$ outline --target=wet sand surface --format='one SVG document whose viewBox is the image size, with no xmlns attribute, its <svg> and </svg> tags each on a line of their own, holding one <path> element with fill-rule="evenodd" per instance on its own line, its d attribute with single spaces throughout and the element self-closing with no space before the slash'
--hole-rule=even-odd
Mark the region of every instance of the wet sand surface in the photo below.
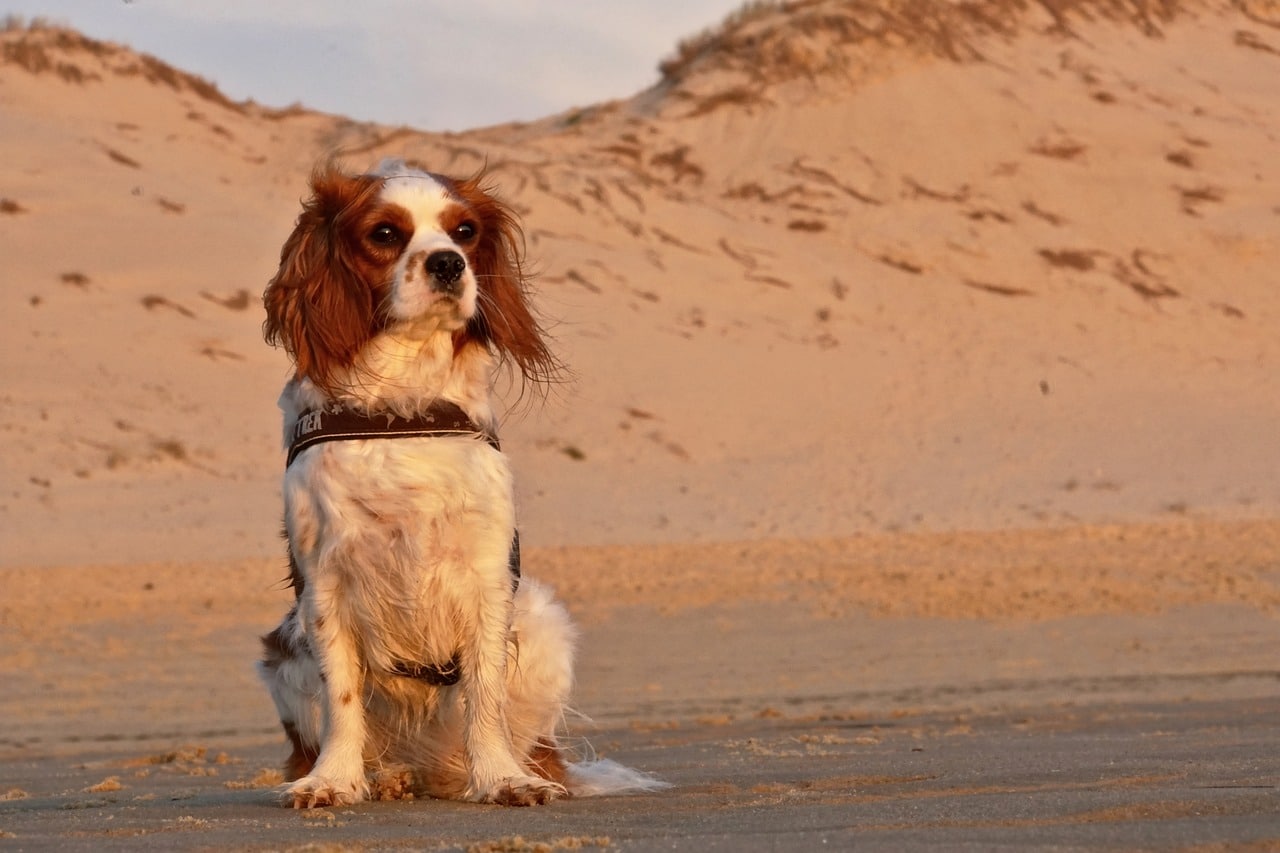
<svg viewBox="0 0 1280 853">
<path fill-rule="evenodd" d="M 245 743 L 222 750 L 217 736 L 202 740 L 210 746 L 123 758 L 86 753 L 72 761 L 44 760 L 5 762 L 4 775 L 22 780 L 26 798 L 0 803 L 6 849 L 343 849 L 520 850 L 597 848 L 626 850 L 983 849 L 1276 849 L 1280 770 L 1274 747 L 1280 732 L 1275 698 L 1078 705 L 1072 702 L 999 713 L 858 715 L 852 719 L 768 717 L 724 724 L 694 723 L 659 729 L 605 729 L 592 737 L 612 757 L 656 771 L 674 785 L 668 792 L 639 796 L 564 801 L 542 808 L 510 809 L 437 801 L 369 803 L 334 811 L 296 812 L 279 808 L 267 786 L 279 744 Z"/>
</svg>

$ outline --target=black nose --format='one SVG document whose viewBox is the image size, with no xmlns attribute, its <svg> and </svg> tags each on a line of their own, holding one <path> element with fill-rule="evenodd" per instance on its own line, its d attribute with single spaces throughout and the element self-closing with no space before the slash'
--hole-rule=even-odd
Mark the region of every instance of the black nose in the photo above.
<svg viewBox="0 0 1280 853">
<path fill-rule="evenodd" d="M 442 250 L 431 253 L 425 261 L 425 269 L 432 278 L 441 285 L 448 288 L 455 284 L 462 276 L 466 268 L 466 261 L 462 255 L 455 251 L 449 250 Z"/>
</svg>

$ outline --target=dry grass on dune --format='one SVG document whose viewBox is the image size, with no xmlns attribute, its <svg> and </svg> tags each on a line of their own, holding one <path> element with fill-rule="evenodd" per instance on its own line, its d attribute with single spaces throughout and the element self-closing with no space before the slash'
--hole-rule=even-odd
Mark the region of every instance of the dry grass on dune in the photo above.
<svg viewBox="0 0 1280 853">
<path fill-rule="evenodd" d="M 1070 35 L 1080 23 L 1106 21 L 1131 25 L 1147 36 L 1157 37 L 1174 18 L 1200 10 L 1231 5 L 1221 0 L 983 0 L 979 2 L 948 2 L 941 0 L 758 0 L 746 3 L 719 25 L 680 42 L 674 53 L 658 64 L 664 86 L 677 90 L 692 77 L 709 72 L 726 72 L 742 78 L 740 84 L 720 92 L 716 105 L 757 101 L 758 86 L 831 76 L 848 78 L 866 58 L 870 48 L 885 48 L 960 62 L 983 60 L 982 38 L 993 36 L 1010 38 L 1027 29 Z"/>
<path fill-rule="evenodd" d="M 65 82 L 80 85 L 101 81 L 106 75 L 124 78 L 136 77 L 151 84 L 164 86 L 178 93 L 191 93 L 200 99 L 238 113 L 260 109 L 250 102 L 237 102 L 224 95 L 215 84 L 197 75 L 182 71 L 155 57 L 118 44 L 93 38 L 71 29 L 55 25 L 40 17 L 27 21 L 11 14 L 0 28 L 0 64 L 13 65 L 35 75 L 52 74 Z"/>
</svg>

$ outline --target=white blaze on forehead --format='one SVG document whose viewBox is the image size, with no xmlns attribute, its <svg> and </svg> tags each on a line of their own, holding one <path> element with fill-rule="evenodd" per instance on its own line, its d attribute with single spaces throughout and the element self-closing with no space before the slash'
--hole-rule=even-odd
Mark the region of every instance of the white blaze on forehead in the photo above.
<svg viewBox="0 0 1280 853">
<path fill-rule="evenodd" d="M 414 224 L 416 238 L 430 233 L 443 234 L 441 222 L 447 210 L 456 205 L 457 201 L 442 183 L 430 175 L 416 170 L 405 169 L 388 175 L 380 194 L 381 200 L 402 208 L 408 212 Z"/>
<path fill-rule="evenodd" d="M 387 161 L 371 174 L 384 180 L 379 200 L 406 212 L 414 228 L 397 261 L 392 275 L 393 285 L 388 311 L 390 318 L 419 324 L 419 330 L 448 331 L 458 328 L 476 313 L 477 285 L 470 263 L 466 264 L 460 277 L 450 281 L 447 289 L 437 287 L 433 275 L 426 269 L 428 258 L 440 251 L 462 251 L 445 230 L 444 222 L 451 219 L 456 222 L 457 212 L 450 212 L 461 204 L 442 181 L 427 173 L 398 161 Z"/>
</svg>

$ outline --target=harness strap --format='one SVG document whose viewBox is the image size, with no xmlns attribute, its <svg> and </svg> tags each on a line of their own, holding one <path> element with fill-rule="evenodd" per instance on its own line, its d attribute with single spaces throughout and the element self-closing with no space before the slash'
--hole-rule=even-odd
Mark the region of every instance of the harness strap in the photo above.
<svg viewBox="0 0 1280 853">
<path fill-rule="evenodd" d="M 395 664 L 391 671 L 396 675 L 423 681 L 433 686 L 440 687 L 451 686 L 457 684 L 461 675 L 461 663 L 456 653 L 451 660 L 443 664 L 416 664 L 405 662 L 399 662 Z"/>
<path fill-rule="evenodd" d="M 478 427 L 457 404 L 444 400 L 437 400 L 430 405 L 426 411 L 412 418 L 404 418 L 388 413 L 370 415 L 346 410 L 307 409 L 299 415 L 288 450 L 286 467 L 292 464 L 300 453 L 316 444 L 337 440 L 448 436 L 482 436 L 494 449 L 500 449 L 496 436 Z"/>
</svg>

